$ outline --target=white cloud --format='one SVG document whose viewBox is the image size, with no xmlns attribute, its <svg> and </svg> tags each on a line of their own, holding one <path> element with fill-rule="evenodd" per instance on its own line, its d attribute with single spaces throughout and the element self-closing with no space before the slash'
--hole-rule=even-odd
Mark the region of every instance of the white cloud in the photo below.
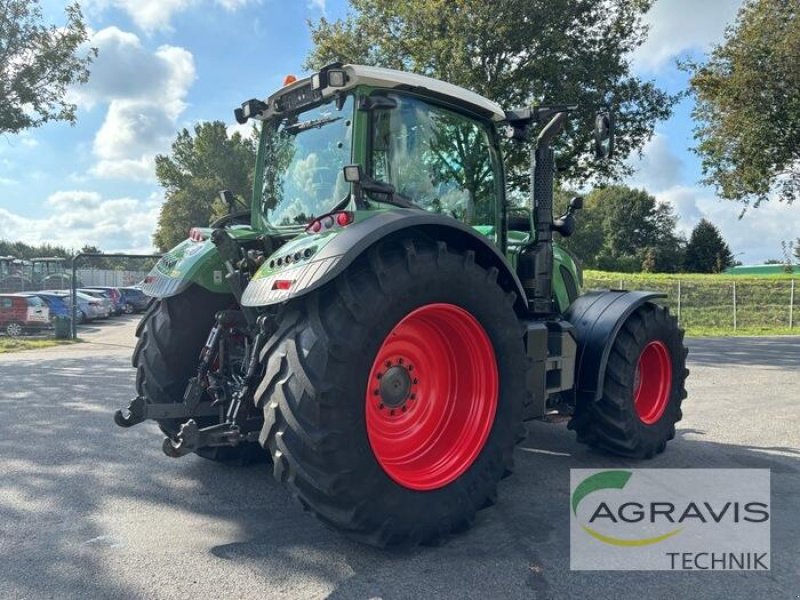
<svg viewBox="0 0 800 600">
<path fill-rule="evenodd" d="M 59 191 L 52 194 L 47 198 L 46 203 L 56 211 L 85 210 L 90 210 L 98 208 L 102 200 L 101 196 L 95 192 L 74 190 L 72 191 Z"/>
<path fill-rule="evenodd" d="M 99 49 L 99 55 L 93 66 L 89 84 L 72 92 L 76 101 L 82 106 L 89 108 L 99 103 L 108 103 L 107 114 L 94 139 L 93 152 L 98 161 L 90 173 L 99 177 L 144 180 L 154 180 L 154 158 L 157 153 L 166 151 L 176 134 L 178 118 L 186 108 L 185 98 L 196 76 L 193 54 L 183 48 L 164 45 L 153 52 L 145 48 L 137 35 L 110 27 L 95 33 L 89 43 Z"/>
<path fill-rule="evenodd" d="M 195 77 L 195 68 L 192 54 L 183 48 L 165 45 L 153 52 L 145 48 L 138 36 L 112 26 L 94 33 L 88 45 L 98 48 L 99 55 L 93 64 L 89 81 L 72 92 L 76 102 L 81 105 L 90 108 L 99 102 L 110 102 L 116 100 L 163 100 L 170 110 L 179 112 L 183 108 L 182 99 Z"/>
<path fill-rule="evenodd" d="M 657 132 L 650 141 L 646 143 L 642 149 L 642 155 L 629 159 L 628 163 L 637 170 L 629 184 L 635 187 L 642 187 L 652 192 L 662 190 L 673 186 L 680 182 L 683 163 L 681 159 L 670 150 L 667 135 Z"/>
<path fill-rule="evenodd" d="M 215 0 L 215 3 L 227 10 L 232 12 L 242 8 L 253 1 L 251 0 Z"/>
<path fill-rule="evenodd" d="M 704 2 L 695 0 L 657 0 L 652 8 L 645 17 L 644 22 L 650 26 L 650 30 L 647 41 L 633 53 L 633 67 L 637 71 L 657 72 L 681 54 L 689 50 L 707 51 L 713 43 L 721 41 L 726 26 L 733 23 L 743 0 L 713 0 Z"/>
<path fill-rule="evenodd" d="M 658 132 L 644 147 L 641 156 L 629 160 L 629 164 L 636 169 L 636 173 L 626 183 L 632 187 L 643 188 L 655 196 L 658 201 L 670 204 L 678 218 L 678 230 L 688 237 L 695 225 L 704 218 L 716 225 L 738 259 L 745 263 L 758 264 L 768 259 L 781 257 L 781 241 L 796 239 L 800 234 L 800 205 L 787 205 L 775 201 L 763 203 L 759 208 L 750 210 L 741 218 L 743 206 L 736 202 L 719 199 L 712 188 L 698 185 L 687 185 L 682 175 L 683 162 L 670 148 L 668 135 Z"/>
<path fill-rule="evenodd" d="M 170 30 L 173 16 L 192 7 L 211 3 L 200 0 L 88 0 L 89 7 L 102 10 L 112 6 L 127 13 L 137 26 L 148 33 L 158 30 Z M 220 6 L 226 10 L 233 12 L 242 8 L 248 4 L 261 1 L 259 0 L 214 0 L 213 4 Z"/>
<path fill-rule="evenodd" d="M 775 201 L 763 203 L 756 209 L 749 209 L 742 217 L 742 206 L 738 203 L 717 198 L 711 189 L 698 186 L 676 186 L 655 195 L 658 200 L 672 205 L 679 216 L 678 228 L 687 236 L 700 219 L 704 218 L 716 225 L 738 260 L 746 264 L 759 264 L 768 259 L 782 259 L 781 241 L 795 240 L 800 234 L 800 206 L 782 203 Z"/>
<path fill-rule="evenodd" d="M 324 15 L 326 12 L 326 0 L 309 0 L 308 5 L 309 9 L 316 9 L 320 11 Z"/>
<path fill-rule="evenodd" d="M 95 245 L 107 252 L 151 253 L 153 249 L 151 237 L 156 225 L 162 199 L 157 193 L 143 200 L 127 197 L 106 199 L 96 192 L 76 190 L 55 192 L 46 201 L 51 210 L 46 218 L 30 218 L 0 208 L 0 239 L 18 240 L 31 244 L 51 243 L 75 249 L 87 244 Z"/>
<path fill-rule="evenodd" d="M 255 127 L 252 121 L 244 124 L 235 123 L 231 124 L 226 127 L 226 133 L 230 138 L 234 133 L 238 133 L 244 138 L 248 138 L 254 135 L 254 131 Z"/>
</svg>

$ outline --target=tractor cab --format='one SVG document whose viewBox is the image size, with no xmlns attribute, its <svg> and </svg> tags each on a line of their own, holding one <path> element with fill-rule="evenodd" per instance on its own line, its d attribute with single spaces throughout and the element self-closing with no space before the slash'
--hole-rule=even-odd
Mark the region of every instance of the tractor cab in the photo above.
<svg viewBox="0 0 800 600">
<path fill-rule="evenodd" d="M 8 293 L 26 291 L 33 289 L 31 277 L 31 263 L 25 260 L 16 258 L 12 256 L 0 257 L 0 292 L 4 292 Z"/>
<path fill-rule="evenodd" d="M 243 121 L 246 114 L 263 120 L 256 189 L 253 197 L 254 220 L 280 232 L 294 231 L 337 209 L 364 210 L 397 207 L 416 208 L 457 218 L 495 239 L 503 196 L 503 176 L 494 124 L 506 118 L 499 106 L 466 90 L 417 75 L 373 67 L 351 66 L 325 68 L 317 76 L 293 82 L 264 102 L 250 100 L 236 115 Z M 357 193 L 346 179 L 344 166 L 359 165 L 362 179 Z"/>
<path fill-rule="evenodd" d="M 31 259 L 32 267 L 32 279 L 39 289 L 61 289 L 70 287 L 71 277 L 67 272 L 65 266 L 65 258 L 61 257 L 39 257 Z"/>
</svg>

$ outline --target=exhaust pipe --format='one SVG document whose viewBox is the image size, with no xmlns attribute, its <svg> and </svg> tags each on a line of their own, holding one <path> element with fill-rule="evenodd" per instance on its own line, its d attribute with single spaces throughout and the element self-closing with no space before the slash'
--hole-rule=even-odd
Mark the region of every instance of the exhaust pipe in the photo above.
<svg viewBox="0 0 800 600">
<path fill-rule="evenodd" d="M 539 134 L 535 148 L 532 152 L 531 177 L 531 209 L 535 222 L 535 241 L 521 251 L 518 264 L 518 274 L 525 290 L 531 312 L 542 315 L 548 315 L 554 312 L 552 297 L 553 259 L 552 236 L 553 222 L 553 190 L 555 166 L 554 152 L 552 142 L 562 129 L 567 117 L 567 109 L 556 113 Z M 540 108 L 538 112 L 546 114 L 552 109 Z"/>
</svg>

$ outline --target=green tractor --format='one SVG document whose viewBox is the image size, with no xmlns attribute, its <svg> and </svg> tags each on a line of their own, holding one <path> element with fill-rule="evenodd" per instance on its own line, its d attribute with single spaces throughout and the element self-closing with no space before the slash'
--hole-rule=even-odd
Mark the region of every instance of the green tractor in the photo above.
<svg viewBox="0 0 800 600">
<path fill-rule="evenodd" d="M 62 257 L 39 257 L 31 259 L 32 266 L 33 282 L 37 289 L 66 289 L 71 287 L 72 283 L 72 279 L 71 274 L 67 272 L 65 265 L 66 259 Z M 80 287 L 80 281 L 77 286 Z"/>
<path fill-rule="evenodd" d="M 232 213 L 209 228 L 192 228 L 188 239 L 166 254 L 144 280 L 143 291 L 156 299 L 138 326 L 133 362 L 138 396 L 114 418 L 123 427 L 154 418 L 166 436 L 162 448 L 171 458 L 193 453 L 218 461 L 266 460 L 302 506 L 328 525 L 366 543 L 381 546 L 428 544 L 471 526 L 477 511 L 494 503 L 499 481 L 512 471 L 514 446 L 525 437 L 524 421 L 565 413 L 580 442 L 626 457 L 647 459 L 663 451 L 680 418 L 687 374 L 682 332 L 656 294 L 618 290 L 581 293 L 581 274 L 576 260 L 553 240 L 573 233 L 579 198 L 557 219 L 553 214 L 554 141 L 574 106 L 547 106 L 508 111 L 468 90 L 415 74 L 365 66 L 333 64 L 307 78 L 290 82 L 266 100 L 249 100 L 234 112 L 240 124 L 253 119 L 261 123 L 254 187 L 249 211 L 224 192 Z M 535 133 L 530 207 L 516 208 L 507 201 L 501 143 L 503 132 L 522 142 Z M 598 153 L 609 154 L 613 147 L 613 117 L 601 113 L 594 135 Z"/>
<path fill-rule="evenodd" d="M 31 274 L 31 266 L 30 262 L 23 259 L 19 259 L 12 256 L 0 257 L 0 292 L 5 293 L 13 293 L 34 290 Z"/>
</svg>

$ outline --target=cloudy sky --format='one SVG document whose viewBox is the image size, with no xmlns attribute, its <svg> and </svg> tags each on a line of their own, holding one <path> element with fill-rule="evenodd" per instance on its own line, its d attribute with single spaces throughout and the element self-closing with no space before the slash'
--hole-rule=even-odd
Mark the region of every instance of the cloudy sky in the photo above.
<svg viewBox="0 0 800 600">
<path fill-rule="evenodd" d="M 16 136 L 0 137 L 0 238 L 34 243 L 49 242 L 76 248 L 87 242 L 108 251 L 148 251 L 163 195 L 153 175 L 153 156 L 167 151 L 178 129 L 204 120 L 223 119 L 233 124 L 232 109 L 248 97 L 265 96 L 278 87 L 286 73 L 298 73 L 310 46 L 306 20 L 344 15 L 346 0 L 81 0 L 92 34 L 91 44 L 100 50 L 89 84 L 73 92 L 80 111 L 78 125 L 51 124 Z M 659 124 L 641 159 L 632 157 L 638 173 L 626 183 L 641 186 L 676 208 L 681 229 L 687 233 L 704 216 L 719 226 L 740 261 L 757 262 L 781 256 L 780 241 L 800 237 L 800 207 L 770 202 L 738 219 L 742 208 L 716 199 L 713 190 L 699 186 L 700 163 L 690 150 L 692 145 L 691 100 L 685 100 L 670 120 Z M 686 88 L 686 76 L 674 66 L 677 57 L 697 56 L 722 37 L 725 26 L 733 20 L 742 0 L 659 0 L 647 18 L 652 28 L 648 42 L 632 58 L 635 72 L 674 92 Z M 42 0 L 49 21 L 60 22 L 64 2 Z"/>
</svg>

